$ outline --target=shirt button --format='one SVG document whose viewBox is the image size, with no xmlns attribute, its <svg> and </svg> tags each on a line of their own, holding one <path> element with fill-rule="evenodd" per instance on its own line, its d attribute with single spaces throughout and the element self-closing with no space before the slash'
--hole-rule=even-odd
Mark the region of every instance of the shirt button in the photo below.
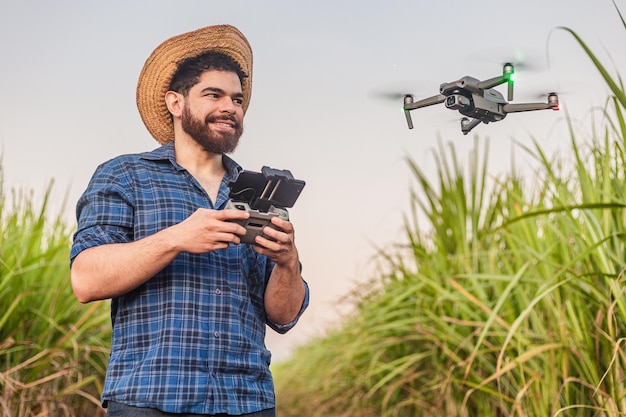
<svg viewBox="0 0 626 417">
<path fill-rule="evenodd" d="M 216 288 L 214 292 L 215 292 L 216 295 L 220 295 L 222 293 L 220 289 L 218 288 Z"/>
<path fill-rule="evenodd" d="M 219 331 L 214 331 L 214 333 L 213 333 L 215 338 L 219 338 L 221 334 L 220 333 Z"/>
</svg>

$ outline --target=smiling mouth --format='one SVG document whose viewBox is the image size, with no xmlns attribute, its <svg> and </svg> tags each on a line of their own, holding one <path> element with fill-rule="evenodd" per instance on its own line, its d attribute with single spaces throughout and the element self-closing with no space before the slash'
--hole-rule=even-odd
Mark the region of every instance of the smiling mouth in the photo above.
<svg viewBox="0 0 626 417">
<path fill-rule="evenodd" d="M 208 117 L 206 121 L 208 124 L 212 124 L 221 129 L 233 130 L 237 130 L 239 125 L 237 121 L 229 117 Z"/>
<path fill-rule="evenodd" d="M 222 127 L 231 128 L 235 128 L 235 125 L 233 123 L 227 122 L 213 122 L 217 125 Z"/>
</svg>

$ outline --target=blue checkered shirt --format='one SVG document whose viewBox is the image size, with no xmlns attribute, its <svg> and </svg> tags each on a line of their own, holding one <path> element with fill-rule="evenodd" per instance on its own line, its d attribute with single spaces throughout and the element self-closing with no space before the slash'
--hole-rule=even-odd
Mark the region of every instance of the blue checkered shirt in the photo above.
<svg viewBox="0 0 626 417">
<path fill-rule="evenodd" d="M 102 397 L 104 406 L 110 400 L 141 407 L 157 408 L 167 412 L 207 414 L 227 413 L 237 415 L 275 407 L 274 385 L 269 368 L 271 355 L 264 344 L 266 325 L 283 334 L 294 326 L 297 320 L 286 325 L 279 325 L 269 320 L 264 311 L 264 291 L 273 266 L 272 261 L 256 253 L 251 245 L 241 244 L 203 254 L 181 253 L 164 269 L 140 287 L 111 301 L 112 347 Z M 188 171 L 176 163 L 172 143 L 146 153 L 120 156 L 99 166 L 77 205 L 78 226 L 71 251 L 71 259 L 87 248 L 110 243 L 129 242 L 143 238 L 182 221 L 199 207 L 223 209 L 228 198 L 228 182 L 236 177 L 241 168 L 225 155 L 223 159 L 227 171 L 214 206 L 201 186 Z M 299 317 L 308 305 L 309 287 Z"/>
</svg>

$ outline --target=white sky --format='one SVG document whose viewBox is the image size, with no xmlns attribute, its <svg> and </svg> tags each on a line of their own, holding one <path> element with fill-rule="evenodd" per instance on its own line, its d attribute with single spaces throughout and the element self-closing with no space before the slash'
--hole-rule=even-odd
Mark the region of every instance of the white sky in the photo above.
<svg viewBox="0 0 626 417">
<path fill-rule="evenodd" d="M 571 36 L 555 26 L 566 26 L 575 30 L 611 69 L 624 66 L 624 27 L 611 0 L 534 0 L 507 2 L 493 0 L 333 1 L 180 1 L 146 0 L 124 1 L 0 1 L 0 145 L 6 188 L 31 189 L 40 196 L 53 178 L 53 209 L 59 210 L 64 196 L 68 194 L 67 218 L 72 225 L 74 205 L 98 164 L 119 154 L 149 150 L 158 146 L 141 123 L 134 101 L 137 76 L 150 52 L 166 38 L 211 24 L 232 23 L 246 35 L 254 50 L 253 92 L 242 141 L 233 157 L 248 170 L 259 170 L 264 165 L 288 170 L 308 183 L 291 214 L 304 267 L 304 274 L 312 290 L 312 305 L 297 328 L 285 336 L 270 335 L 267 342 L 276 359 L 284 358 L 293 348 L 337 322 L 339 298 L 371 275 L 374 244 L 385 248 L 404 242 L 403 215 L 409 212 L 409 191 L 413 180 L 404 157 L 411 156 L 427 172 L 435 174 L 432 153 L 439 139 L 454 146 L 463 163 L 477 135 L 490 141 L 490 173 L 508 173 L 514 140 L 529 145 L 533 134 L 549 152 L 568 148 L 570 139 L 564 123 L 565 112 L 546 111 L 511 115 L 499 123 L 479 126 L 468 136 L 461 135 L 457 114 L 440 105 L 412 112 L 415 130 L 407 130 L 401 104 L 372 98 L 371 92 L 387 90 L 416 93 L 416 100 L 438 93 L 438 85 L 468 75 L 484 80 L 501 74 L 501 63 L 518 59 L 521 51 L 540 70 L 518 70 L 515 102 L 544 101 L 538 95 L 555 90 L 561 93 L 561 104 L 576 122 L 590 127 L 590 108 L 603 104 L 608 92 L 595 69 Z M 515 150 L 516 168 L 524 159 L 522 150 Z M 545 61 L 547 44 L 550 52 L 550 68 Z M 619 0 L 617 4 L 626 13 L 626 2 Z"/>
</svg>

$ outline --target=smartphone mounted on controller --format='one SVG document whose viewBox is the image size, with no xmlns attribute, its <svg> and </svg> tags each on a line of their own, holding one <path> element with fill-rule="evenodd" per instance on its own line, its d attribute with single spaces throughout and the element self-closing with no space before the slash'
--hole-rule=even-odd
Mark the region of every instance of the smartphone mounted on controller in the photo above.
<svg viewBox="0 0 626 417">
<path fill-rule="evenodd" d="M 242 243 L 254 244 L 255 237 L 261 235 L 266 238 L 271 239 L 262 233 L 265 226 L 276 228 L 271 222 L 272 218 L 277 216 L 282 219 L 289 220 L 288 208 L 292 208 L 305 185 L 304 181 L 295 179 L 289 170 L 281 170 L 263 166 L 260 172 L 242 170 L 236 180 L 229 183 L 230 191 L 226 208 L 246 211 L 251 214 L 248 219 L 235 221 L 246 228 L 246 235 L 241 238 Z"/>
</svg>

